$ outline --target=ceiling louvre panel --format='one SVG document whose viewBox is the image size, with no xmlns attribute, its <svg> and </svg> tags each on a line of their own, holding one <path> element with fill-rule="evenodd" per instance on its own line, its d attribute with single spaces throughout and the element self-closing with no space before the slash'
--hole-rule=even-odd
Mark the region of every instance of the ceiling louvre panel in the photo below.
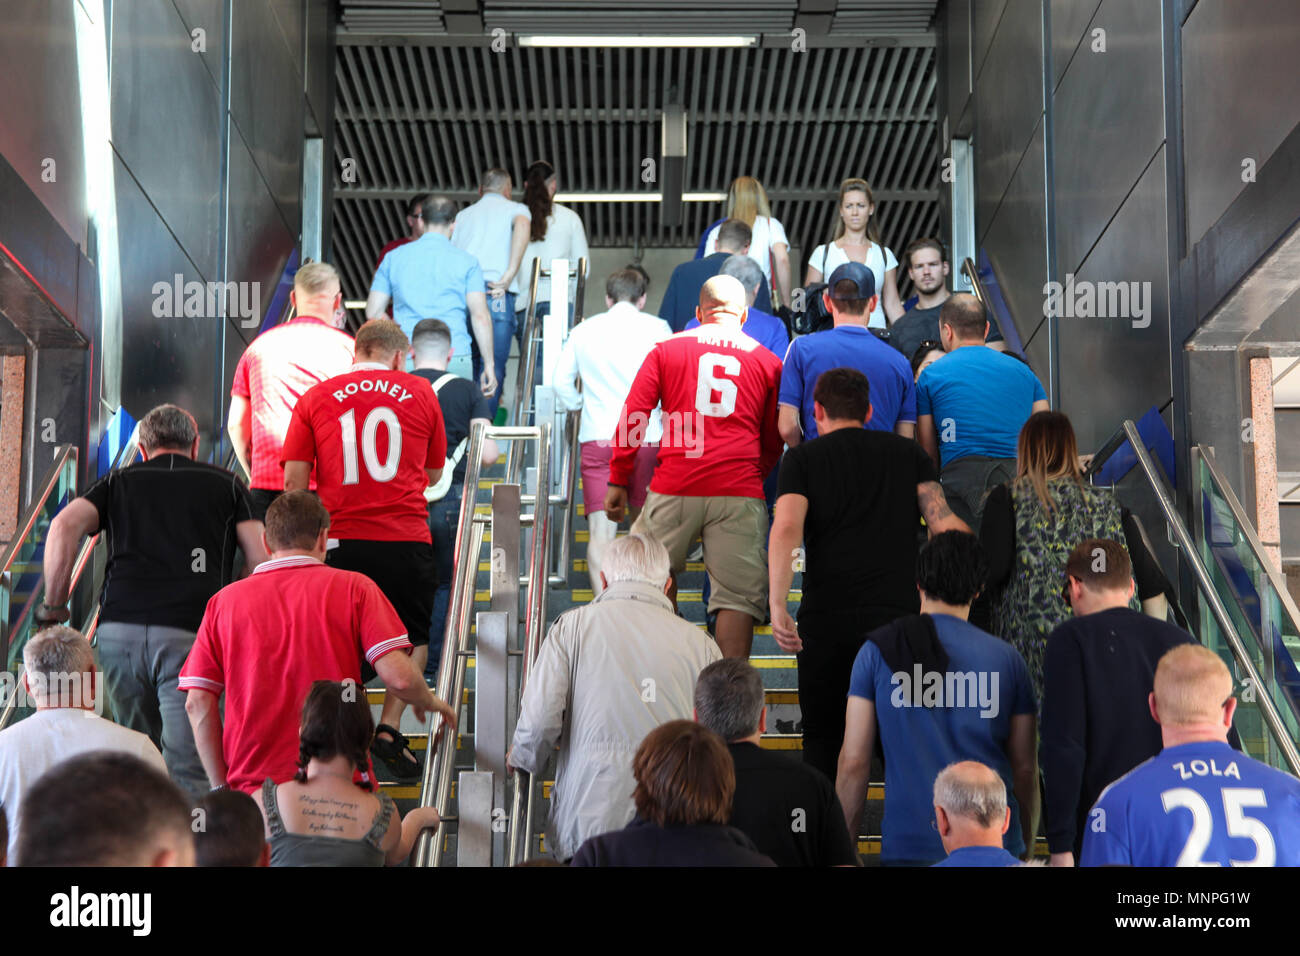
<svg viewBox="0 0 1300 956">
<path fill-rule="evenodd" d="M 831 35 L 897 36 L 901 41 L 808 49 L 798 54 L 771 39 L 793 28 L 797 0 L 638 0 L 637 4 L 597 0 L 486 0 L 481 4 L 485 33 L 579 33 L 768 34 L 766 45 L 749 48 L 522 48 L 512 45 L 499 54 L 483 43 L 448 42 L 438 0 L 341 0 L 337 65 L 333 254 L 349 299 L 365 298 L 379 249 L 405 232 L 404 203 L 419 191 L 449 192 L 463 203 L 475 198 L 480 172 L 501 163 L 513 174 L 519 199 L 527 164 L 541 157 L 556 166 L 562 192 L 657 192 L 660 184 L 642 182 L 643 159 L 660 161 L 661 111 L 674 98 L 687 110 L 688 150 L 684 187 L 687 192 L 724 192 L 735 175 L 753 174 L 762 181 L 801 258 L 792 268 L 798 284 L 811 248 L 829 237 L 835 222 L 837 185 L 845 176 L 865 176 L 876 192 L 877 215 L 885 242 L 898 256 L 910 240 L 939 230 L 939 136 L 936 127 L 936 57 L 930 32 L 937 0 L 839 0 Z M 722 214 L 722 203 L 685 203 L 680 227 L 663 227 L 657 203 L 573 202 L 593 246 L 695 247 L 702 230 Z M 345 159 L 355 161 L 356 181 L 343 181 L 339 172 Z"/>
</svg>

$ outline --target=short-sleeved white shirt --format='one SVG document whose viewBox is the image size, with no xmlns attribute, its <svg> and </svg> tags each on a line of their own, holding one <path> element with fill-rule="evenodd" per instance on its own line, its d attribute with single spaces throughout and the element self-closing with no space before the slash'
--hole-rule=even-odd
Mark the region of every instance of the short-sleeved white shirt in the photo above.
<svg viewBox="0 0 1300 956">
<path fill-rule="evenodd" d="M 881 297 L 871 314 L 868 325 L 875 328 L 887 328 L 887 323 L 883 307 L 883 286 L 885 273 L 897 267 L 898 263 L 891 250 L 873 242 L 867 254 L 865 265 L 872 271 L 876 289 L 876 294 Z M 827 281 L 831 273 L 839 266 L 851 261 L 849 257 L 837 243 L 831 242 L 828 248 L 825 244 L 816 246 L 808 260 L 808 264 L 822 272 L 822 282 Z M 825 261 L 823 267 L 823 254 L 825 250 Z"/>
<path fill-rule="evenodd" d="M 776 244 L 790 245 L 783 226 L 779 220 L 763 216 L 757 216 L 753 225 L 751 242 L 748 255 L 759 264 L 768 285 L 772 282 L 772 266 L 771 247 Z M 712 228 L 707 236 L 704 256 L 711 255 L 717 251 L 716 239 L 721 225 Z"/>
<path fill-rule="evenodd" d="M 551 215 L 547 221 L 546 235 L 541 241 L 529 241 L 511 289 L 519 297 L 516 301 L 516 309 L 523 312 L 528 304 L 526 299 L 533 261 L 540 258 L 543 269 L 549 269 L 551 261 L 558 258 L 568 260 L 570 273 L 570 304 L 576 295 L 577 259 L 587 257 L 589 252 L 585 231 L 581 218 L 572 210 L 560 204 L 553 204 Z M 550 277 L 539 275 L 537 301 L 550 302 Z"/>
<path fill-rule="evenodd" d="M 487 284 L 501 279 L 509 265 L 514 217 L 521 215 L 531 221 L 531 214 L 527 206 L 508 199 L 498 193 L 490 192 L 484 194 L 478 201 L 461 211 L 456 217 L 451 241 L 453 245 L 470 253 L 477 258 Z"/>
<path fill-rule="evenodd" d="M 165 774 L 167 768 L 157 748 L 147 736 L 98 716 L 94 712 L 73 708 L 53 708 L 40 711 L 0 732 L 0 799 L 8 816 L 9 835 L 9 865 L 13 866 L 26 791 L 45 771 L 65 759 L 91 751 L 124 752 L 140 758 Z"/>
</svg>

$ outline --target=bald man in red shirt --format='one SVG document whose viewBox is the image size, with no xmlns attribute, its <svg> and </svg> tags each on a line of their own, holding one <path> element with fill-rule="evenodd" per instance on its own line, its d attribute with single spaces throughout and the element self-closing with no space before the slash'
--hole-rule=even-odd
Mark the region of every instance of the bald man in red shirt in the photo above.
<svg viewBox="0 0 1300 956">
<path fill-rule="evenodd" d="M 711 586 L 709 612 L 717 612 L 717 640 L 724 657 L 749 657 L 754 627 L 767 615 L 767 517 L 762 480 L 780 457 L 783 445 L 777 426 L 781 361 L 743 331 L 748 296 L 738 279 L 719 275 L 705 282 L 696 314 L 702 325 L 661 341 L 651 350 L 634 380 L 615 435 L 605 510 L 611 521 L 623 519 L 636 455 L 652 409 L 662 407 L 663 436 L 646 503 L 632 530 L 649 534 L 668 548 L 674 577 L 684 571 L 688 550 L 696 537 L 701 537 Z"/>
</svg>

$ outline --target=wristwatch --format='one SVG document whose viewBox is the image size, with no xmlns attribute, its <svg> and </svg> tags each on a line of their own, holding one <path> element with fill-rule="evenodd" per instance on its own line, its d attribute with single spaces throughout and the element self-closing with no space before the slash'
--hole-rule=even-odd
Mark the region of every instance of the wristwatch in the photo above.
<svg viewBox="0 0 1300 956">
<path fill-rule="evenodd" d="M 71 616 L 66 607 L 59 605 L 52 606 L 42 602 L 35 613 L 35 619 L 42 622 L 61 622 L 68 619 Z"/>
</svg>

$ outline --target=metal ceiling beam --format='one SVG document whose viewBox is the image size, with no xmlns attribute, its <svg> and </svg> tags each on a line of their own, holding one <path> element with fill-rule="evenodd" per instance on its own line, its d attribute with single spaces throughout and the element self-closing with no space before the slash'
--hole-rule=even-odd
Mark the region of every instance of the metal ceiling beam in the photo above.
<svg viewBox="0 0 1300 956">
<path fill-rule="evenodd" d="M 333 194 L 337 200 L 406 200 L 421 190 L 433 191 L 459 202 L 475 202 L 480 197 L 476 189 L 438 189 L 421 185 L 406 187 L 376 187 L 348 188 L 336 186 Z M 836 188 L 816 190 L 766 189 L 771 203 L 790 203 L 832 201 L 839 195 Z M 872 190 L 876 203 L 891 202 L 936 202 L 939 195 L 938 189 L 921 189 L 899 190 L 883 188 Z M 636 194 L 636 199 L 629 197 L 628 202 L 657 202 L 659 197 L 657 193 Z M 585 202 L 581 194 L 566 190 L 562 200 L 567 204 Z M 691 198 L 689 191 L 684 201 L 688 203 L 701 202 Z M 517 191 L 516 200 L 522 199 L 522 193 Z M 709 200 L 706 202 L 721 202 L 721 200 Z M 602 206 L 611 204 L 602 200 Z M 597 195 L 607 195 L 603 190 Z"/>
<path fill-rule="evenodd" d="M 495 38 L 490 34 L 466 34 L 366 33 L 349 30 L 341 23 L 337 35 L 337 47 L 402 46 L 455 47 L 480 46 L 489 47 Z M 843 33 L 838 31 L 829 35 L 807 34 L 807 49 L 882 47 L 936 47 L 936 36 L 933 32 L 885 33 L 870 31 Z M 790 50 L 791 36 L 789 32 L 761 34 L 758 47 Z M 508 35 L 513 50 L 513 36 Z"/>
<path fill-rule="evenodd" d="M 532 109 L 448 109 L 425 108 L 414 109 L 402 108 L 373 108 L 362 111 L 341 109 L 335 113 L 337 122 L 467 122 L 480 123 L 495 122 L 538 123 L 555 122 L 658 123 L 661 113 L 659 109 L 610 107 L 562 108 L 548 111 L 547 116 L 541 117 Z M 936 109 L 911 110 L 899 113 L 889 105 L 883 103 L 871 109 L 856 108 L 827 111 L 817 116 L 817 122 L 853 123 L 876 122 L 934 123 L 938 120 Z M 691 123 L 737 123 L 750 121 L 755 114 L 723 110 L 710 110 L 690 117 Z M 768 114 L 767 120 L 802 121 L 807 117 L 800 115 L 774 117 Z"/>
</svg>

